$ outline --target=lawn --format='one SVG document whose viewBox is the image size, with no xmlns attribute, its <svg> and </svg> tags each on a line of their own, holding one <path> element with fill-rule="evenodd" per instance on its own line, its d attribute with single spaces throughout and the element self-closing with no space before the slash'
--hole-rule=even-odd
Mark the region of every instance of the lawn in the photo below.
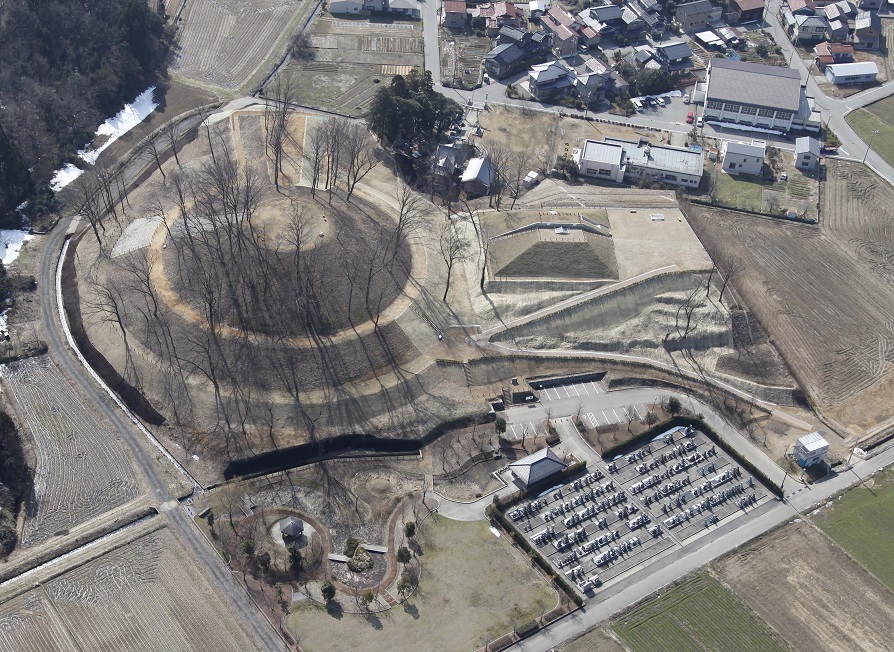
<svg viewBox="0 0 894 652">
<path fill-rule="evenodd" d="M 891 536 L 891 524 L 894 520 L 894 470 L 889 470 L 873 477 L 836 500 L 831 508 L 822 510 L 815 518 L 816 524 L 827 534 L 890 589 L 894 592 L 894 543 Z"/>
<path fill-rule="evenodd" d="M 716 174 L 716 201 L 725 206 L 760 212 L 762 200 L 762 183 L 756 178 L 749 175 L 734 176 L 718 170 Z"/>
<path fill-rule="evenodd" d="M 641 606 L 613 623 L 613 627 L 632 652 L 688 652 L 694 650 L 726 652 L 762 652 L 783 651 L 789 649 L 762 620 L 710 575 L 702 573 Z"/>
<path fill-rule="evenodd" d="M 440 518 L 421 527 L 420 537 L 424 570 L 418 591 L 406 604 L 382 613 L 366 616 L 338 613 L 330 614 L 318 605 L 306 603 L 296 608 L 288 618 L 289 629 L 300 639 L 301 646 L 306 652 L 346 650 L 389 651 L 413 648 L 421 650 L 466 650 L 475 649 L 548 611 L 556 605 L 557 595 L 532 568 L 530 563 L 503 538 L 497 538 L 491 532 L 486 521 L 460 522 Z"/>
<path fill-rule="evenodd" d="M 862 108 L 848 114 L 847 119 L 851 126 L 863 140 L 867 144 L 872 138 L 872 149 L 882 157 L 887 163 L 894 165 L 894 98 L 886 98 L 870 105 L 866 108 Z M 873 138 L 873 130 L 878 130 L 879 134 Z M 851 153 L 857 155 L 862 155 L 863 152 Z"/>
</svg>

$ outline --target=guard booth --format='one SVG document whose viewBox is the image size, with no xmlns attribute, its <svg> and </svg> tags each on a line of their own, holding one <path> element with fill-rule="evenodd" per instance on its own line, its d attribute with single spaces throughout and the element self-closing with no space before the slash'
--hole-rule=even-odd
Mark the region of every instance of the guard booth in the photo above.
<svg viewBox="0 0 894 652">
<path fill-rule="evenodd" d="M 798 439 L 794 447 L 793 456 L 798 465 L 805 468 L 826 462 L 824 461 L 829 448 L 829 443 L 821 436 L 819 432 L 813 432 Z"/>
</svg>

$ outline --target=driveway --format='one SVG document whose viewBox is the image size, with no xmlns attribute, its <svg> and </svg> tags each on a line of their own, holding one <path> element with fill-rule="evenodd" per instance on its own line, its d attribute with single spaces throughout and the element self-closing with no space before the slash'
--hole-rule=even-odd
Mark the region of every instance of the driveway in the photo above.
<svg viewBox="0 0 894 652">
<path fill-rule="evenodd" d="M 431 73 L 434 85 L 440 87 L 441 82 L 439 44 L 439 32 L 441 0 L 422 0 L 421 7 L 421 15 L 423 23 L 424 57 L 424 68 Z"/>
</svg>

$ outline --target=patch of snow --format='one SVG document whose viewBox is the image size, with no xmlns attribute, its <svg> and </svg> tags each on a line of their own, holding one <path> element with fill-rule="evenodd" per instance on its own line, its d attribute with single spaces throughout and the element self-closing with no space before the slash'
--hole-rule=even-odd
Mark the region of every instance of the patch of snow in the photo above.
<svg viewBox="0 0 894 652">
<path fill-rule="evenodd" d="M 781 131 L 752 126 L 711 120 L 705 122 L 713 126 L 728 129 L 774 135 L 781 136 L 785 134 Z"/>
<path fill-rule="evenodd" d="M 35 236 L 21 230 L 0 230 L 0 258 L 5 266 L 13 262 L 18 256 L 25 242 L 34 238 Z"/>
<path fill-rule="evenodd" d="M 79 177 L 84 171 L 70 163 L 66 163 L 62 168 L 56 170 L 50 182 L 50 187 L 54 192 L 58 192 Z"/>
<path fill-rule="evenodd" d="M 83 160 L 90 164 L 94 164 L 101 153 L 119 138 L 141 122 L 159 106 L 153 99 L 154 85 L 143 92 L 130 104 L 125 104 L 124 108 L 115 116 L 105 121 L 96 131 L 96 136 L 107 136 L 106 140 L 95 150 L 82 150 L 77 153 Z"/>
<path fill-rule="evenodd" d="M 489 528 L 491 532 L 495 537 L 500 538 L 501 536 L 500 532 L 495 528 L 491 526 L 490 528 Z"/>
</svg>

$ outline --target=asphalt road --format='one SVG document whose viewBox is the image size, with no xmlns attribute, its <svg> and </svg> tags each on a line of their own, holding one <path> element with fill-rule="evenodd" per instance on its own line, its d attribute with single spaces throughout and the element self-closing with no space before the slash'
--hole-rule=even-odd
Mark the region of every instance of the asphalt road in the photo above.
<svg viewBox="0 0 894 652">
<path fill-rule="evenodd" d="M 430 71 L 435 86 L 440 88 L 441 76 L 439 46 L 438 37 L 440 17 L 441 0 L 421 0 L 421 15 L 423 23 L 424 57 L 424 69 Z"/>
<path fill-rule="evenodd" d="M 44 334 L 53 360 L 80 389 L 97 412 L 101 414 L 120 435 L 130 448 L 134 459 L 148 485 L 151 499 L 157 507 L 176 499 L 168 491 L 163 478 L 151 462 L 152 452 L 146 452 L 142 435 L 137 433 L 128 419 L 99 386 L 94 383 L 67 344 L 57 315 L 54 278 L 59 254 L 66 235 L 68 220 L 64 220 L 46 237 L 39 266 L 39 290 Z M 279 635 L 269 627 L 260 612 L 195 526 L 180 507 L 162 512 L 172 527 L 193 553 L 208 577 L 231 603 L 242 621 L 243 629 L 253 637 L 260 650 L 283 650 L 288 648 Z"/>
</svg>

